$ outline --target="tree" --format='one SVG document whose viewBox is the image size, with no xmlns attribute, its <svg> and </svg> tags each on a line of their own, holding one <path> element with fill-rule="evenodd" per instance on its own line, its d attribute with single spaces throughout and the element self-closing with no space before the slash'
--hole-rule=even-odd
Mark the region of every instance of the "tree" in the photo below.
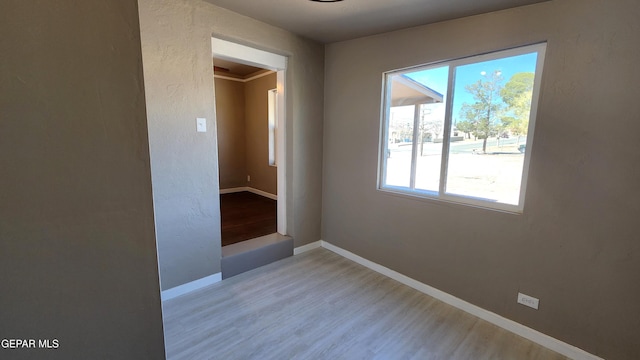
<svg viewBox="0 0 640 360">
<path fill-rule="evenodd" d="M 478 136 L 477 129 L 479 120 L 481 116 L 482 111 L 482 107 L 480 103 L 470 104 L 464 103 L 460 111 L 460 115 L 464 120 L 458 122 L 456 126 L 459 130 L 472 134 L 476 140 Z"/>
<path fill-rule="evenodd" d="M 514 106 L 514 104 L 517 100 L 517 97 L 523 93 L 533 90 L 534 77 L 534 73 L 527 72 L 515 73 L 511 78 L 505 85 L 500 92 L 500 95 L 505 103 L 509 106 Z"/>
<path fill-rule="evenodd" d="M 488 137 L 497 135 L 502 126 L 501 116 L 506 104 L 502 100 L 500 93 L 502 89 L 502 74 L 499 70 L 490 73 L 482 72 L 483 78 L 474 83 L 465 86 L 466 91 L 472 95 L 475 101 L 473 104 L 464 103 L 461 109 L 461 116 L 462 118 L 475 124 L 474 129 L 474 135 L 483 139 L 483 152 L 486 152 L 487 141 Z"/>
<path fill-rule="evenodd" d="M 419 124 L 418 135 L 420 147 L 419 153 L 420 151 L 420 156 L 424 156 L 424 144 L 428 139 L 428 133 L 426 127 L 425 121 L 422 119 Z"/>
<path fill-rule="evenodd" d="M 474 131 L 475 125 L 471 121 L 467 120 L 463 120 L 456 123 L 456 128 L 460 131 L 466 134 L 468 139 L 470 139 L 470 134 Z"/>
<path fill-rule="evenodd" d="M 505 102 L 508 106 L 508 110 L 511 116 L 503 120 L 506 126 L 513 134 L 518 135 L 518 139 L 517 144 L 519 144 L 521 135 L 526 135 L 528 131 L 529 118 L 532 98 L 534 79 L 534 73 L 523 72 L 514 74 L 501 91 L 500 94 Z"/>
<path fill-rule="evenodd" d="M 415 106 L 420 106 L 419 138 L 420 148 L 420 155 L 424 156 L 424 142 L 429 140 L 432 134 L 434 135 L 433 140 L 437 139 L 444 131 L 444 120 L 443 115 L 439 115 L 437 109 L 443 110 L 443 103 L 427 103 Z"/>
</svg>

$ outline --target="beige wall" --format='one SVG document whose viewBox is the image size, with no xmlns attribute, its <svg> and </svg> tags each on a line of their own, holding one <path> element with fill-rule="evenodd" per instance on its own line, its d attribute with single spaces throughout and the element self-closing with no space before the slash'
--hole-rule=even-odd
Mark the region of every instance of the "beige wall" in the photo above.
<svg viewBox="0 0 640 360">
<path fill-rule="evenodd" d="M 246 135 L 247 127 L 245 119 L 245 83 L 237 81 L 215 78 L 215 95 L 216 119 L 218 135 L 218 161 L 219 167 L 220 189 L 227 189 L 247 186 L 247 146 Z"/>
<path fill-rule="evenodd" d="M 251 187 L 272 194 L 277 195 L 277 168 L 269 165 L 268 138 L 269 134 L 268 125 L 268 90 L 275 89 L 277 84 L 276 73 L 268 75 L 245 83 L 246 115 L 246 138 L 247 174 L 251 176 L 251 180 L 247 185 Z"/>
<path fill-rule="evenodd" d="M 0 359 L 164 359 L 161 307 L 154 228 L 150 169 L 137 7 L 135 2 L 122 0 L 98 1 L 10 1 L 0 2 L 0 187 L 0 339 L 58 339 L 59 349 L 0 349 Z"/>
<path fill-rule="evenodd" d="M 286 73 L 286 94 L 287 172 L 287 233 L 293 236 L 296 247 L 320 239 L 322 172 L 322 139 L 317 135 L 322 132 L 323 112 L 324 46 L 285 31 L 198 0 L 139 0 L 145 87 L 147 91 L 147 104 L 158 250 L 162 288 L 167 289 L 220 272 L 220 231 L 218 161 L 216 134 L 213 130 L 214 100 L 211 35 L 288 56 L 288 67 Z M 209 133 L 195 133 L 195 117 L 206 117 L 209 121 Z"/>
<path fill-rule="evenodd" d="M 219 166 L 220 178 L 220 189 L 228 189 L 246 186 L 272 194 L 277 196 L 277 168 L 268 164 L 268 104 L 267 91 L 276 88 L 277 82 L 276 72 L 256 79 L 244 82 L 219 78 L 215 78 L 216 103 L 216 114 L 218 129 Z M 247 174 L 251 180 L 247 182 Z"/>
<path fill-rule="evenodd" d="M 636 134 L 640 133 L 638 90 L 640 54 L 640 6 L 637 1 L 564 0 L 555 1 L 328 45 L 326 49 L 323 208 L 323 239 L 329 242 L 479 306 L 608 359 L 637 359 L 640 351 L 640 247 L 637 225 L 640 212 L 640 153 Z M 433 201 L 423 201 L 376 191 L 382 72 L 444 59 L 461 57 L 541 41 L 548 42 L 524 214 L 516 215 Z M 515 303 L 518 291 L 541 298 L 539 311 Z"/>
</svg>

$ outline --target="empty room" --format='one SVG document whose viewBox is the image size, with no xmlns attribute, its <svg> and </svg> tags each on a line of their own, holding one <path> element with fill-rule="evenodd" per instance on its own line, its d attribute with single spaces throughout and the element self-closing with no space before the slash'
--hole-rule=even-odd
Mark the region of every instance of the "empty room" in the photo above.
<svg viewBox="0 0 640 360">
<path fill-rule="evenodd" d="M 639 132 L 640 3 L 635 0 L 339 1 L 285 0 L 166 0 L 54 1 L 10 0 L 0 3 L 0 261 L 0 359 L 640 359 L 640 203 L 640 155 L 635 137 Z M 241 270 L 227 271 L 220 193 L 250 190 L 271 198 L 271 239 L 243 242 L 232 255 L 243 261 Z M 266 136 L 247 145 L 247 135 L 231 139 L 229 114 L 215 104 L 226 99 L 218 83 L 237 88 L 249 83 L 257 68 L 269 71 L 270 83 L 259 89 L 258 102 L 277 104 L 275 112 L 262 111 L 251 121 Z M 248 163 L 232 163 L 225 152 L 237 145 L 238 156 L 255 146 L 261 155 L 254 163 L 270 172 L 268 185 Z M 231 81 L 217 61 L 251 67 L 243 77 Z M 242 113 L 257 109 L 245 103 Z"/>
</svg>

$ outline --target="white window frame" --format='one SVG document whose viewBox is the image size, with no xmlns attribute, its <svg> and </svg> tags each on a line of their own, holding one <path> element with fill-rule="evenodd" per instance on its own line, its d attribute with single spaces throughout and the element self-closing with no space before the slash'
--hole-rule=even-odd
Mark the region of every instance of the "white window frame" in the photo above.
<svg viewBox="0 0 640 360">
<path fill-rule="evenodd" d="M 277 167 L 277 163 L 276 150 L 278 126 L 276 121 L 278 117 L 277 110 L 278 112 L 277 99 L 277 89 L 268 90 L 268 157 L 269 165 L 272 166 Z"/>
<path fill-rule="evenodd" d="M 383 87 L 381 106 L 381 122 L 378 175 L 378 190 L 402 195 L 466 205 L 483 208 L 515 213 L 523 213 L 524 206 L 534 134 L 544 61 L 546 50 L 546 42 L 544 42 L 457 59 L 437 62 L 415 66 L 383 73 Z M 517 205 L 487 201 L 469 196 L 450 194 L 446 193 L 446 184 L 451 133 L 453 97 L 453 88 L 455 77 L 455 69 L 460 66 L 526 54 L 537 52 L 537 58 L 528 129 L 527 139 L 520 189 L 519 200 Z M 415 171 L 417 159 L 417 145 L 415 140 L 417 131 L 414 125 L 414 146 L 411 164 L 410 187 L 393 186 L 385 184 L 387 161 L 389 128 L 391 101 L 391 76 L 435 68 L 449 65 L 448 83 L 440 174 L 439 191 L 429 191 L 415 188 Z"/>
</svg>

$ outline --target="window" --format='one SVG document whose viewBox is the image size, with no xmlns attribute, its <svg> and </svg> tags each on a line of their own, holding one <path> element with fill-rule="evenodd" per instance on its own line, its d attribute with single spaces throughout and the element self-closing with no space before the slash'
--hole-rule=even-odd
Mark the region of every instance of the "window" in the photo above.
<svg viewBox="0 0 640 360">
<path fill-rule="evenodd" d="M 268 91 L 268 153 L 269 165 L 276 166 L 276 143 L 277 121 L 277 89 L 273 89 Z"/>
<path fill-rule="evenodd" d="M 380 158 L 379 189 L 392 192 L 514 212 L 522 212 L 539 89 L 546 44 L 538 44 L 450 61 L 431 64 L 385 73 Z"/>
</svg>

